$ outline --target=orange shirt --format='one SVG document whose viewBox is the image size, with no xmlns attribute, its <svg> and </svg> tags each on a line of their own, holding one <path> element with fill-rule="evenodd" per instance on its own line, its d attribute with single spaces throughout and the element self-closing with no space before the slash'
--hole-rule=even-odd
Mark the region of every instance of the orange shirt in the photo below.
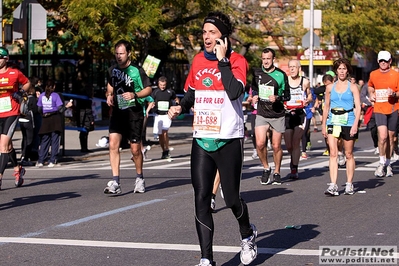
<svg viewBox="0 0 399 266">
<path fill-rule="evenodd" d="M 386 91 L 389 88 L 395 92 L 399 91 L 399 73 L 391 69 L 387 72 L 382 72 L 378 69 L 370 72 L 370 78 L 368 82 L 368 86 L 375 88 L 376 101 L 374 105 L 374 113 L 390 114 L 398 110 L 399 106 L 397 99 L 388 95 Z"/>
</svg>

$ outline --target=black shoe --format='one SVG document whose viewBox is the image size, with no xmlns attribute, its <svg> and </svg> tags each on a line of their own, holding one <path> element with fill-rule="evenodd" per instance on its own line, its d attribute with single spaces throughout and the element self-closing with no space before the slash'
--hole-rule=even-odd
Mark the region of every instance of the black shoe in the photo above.
<svg viewBox="0 0 399 266">
<path fill-rule="evenodd" d="M 272 180 L 270 176 L 271 172 L 271 168 L 267 169 L 269 170 L 264 170 L 260 179 L 261 179 L 260 182 L 263 185 L 267 185 L 272 183 Z"/>
<path fill-rule="evenodd" d="M 31 161 L 25 160 L 21 160 L 20 164 L 23 166 L 33 166 L 36 164 Z"/>
<path fill-rule="evenodd" d="M 161 159 L 169 159 L 171 157 L 170 154 L 169 150 L 165 150 L 167 151 L 163 151 L 162 154 Z"/>
<path fill-rule="evenodd" d="M 273 175 L 273 183 L 271 184 L 276 185 L 281 185 L 281 178 L 280 174 L 276 173 Z"/>
</svg>

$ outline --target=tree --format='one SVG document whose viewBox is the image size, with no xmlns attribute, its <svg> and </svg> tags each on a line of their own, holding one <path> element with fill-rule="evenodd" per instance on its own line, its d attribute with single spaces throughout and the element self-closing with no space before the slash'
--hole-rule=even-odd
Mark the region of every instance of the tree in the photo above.
<svg viewBox="0 0 399 266">
<path fill-rule="evenodd" d="M 96 53 L 110 58 L 113 44 L 120 39 L 127 39 L 132 41 L 136 51 L 141 53 L 136 55 L 139 59 L 143 60 L 149 50 L 168 50 L 171 44 L 176 45 L 176 41 L 185 47 L 189 59 L 193 57 L 194 47 L 199 45 L 201 41 L 202 20 L 210 10 L 221 10 L 231 15 L 238 29 L 232 37 L 237 50 L 245 54 L 252 45 L 263 47 L 268 44 L 264 40 L 270 35 L 280 48 L 281 54 L 285 53 L 283 45 L 279 39 L 283 35 L 281 21 L 287 15 L 287 11 L 294 5 L 293 0 L 276 0 L 268 2 L 268 6 L 262 7 L 260 1 L 221 0 L 217 1 L 200 0 L 195 1 L 177 0 L 94 0 L 38 0 L 48 12 L 48 19 L 55 25 L 47 31 L 49 39 L 60 44 L 67 50 L 76 50 L 81 51 L 85 48 L 91 49 Z M 5 12 L 10 13 L 23 0 L 4 0 Z"/>
<path fill-rule="evenodd" d="M 175 41 L 178 34 L 183 30 L 178 28 L 186 25 L 199 17 L 203 16 L 214 6 L 208 1 L 180 1 L 158 0 L 154 1 L 140 0 L 120 0 L 116 1 L 92 0 L 64 0 L 63 5 L 68 16 L 69 24 L 68 32 L 72 35 L 72 40 L 81 44 L 97 47 L 102 44 L 109 53 L 113 44 L 120 39 L 126 39 L 132 41 L 134 48 L 141 54 L 135 54 L 139 59 L 143 60 L 148 51 L 153 49 L 160 50 L 168 49 L 171 43 Z"/>
<path fill-rule="evenodd" d="M 250 64 L 259 65 L 260 61 L 258 49 L 268 46 L 267 38 L 271 36 L 273 41 L 278 45 L 281 54 L 288 54 L 284 47 L 284 35 L 291 37 L 302 36 L 300 31 L 287 31 L 285 22 L 288 18 L 292 22 L 292 14 L 296 13 L 294 0 L 273 0 L 268 2 L 267 6 L 262 6 L 262 1 L 254 0 L 250 1 L 238 0 L 218 0 L 214 1 L 202 0 L 76 0 L 38 0 L 48 12 L 48 19 L 53 25 L 48 31 L 48 39 L 67 53 L 76 53 L 86 58 L 85 51 L 102 60 L 113 60 L 113 46 L 119 39 L 126 39 L 131 41 L 134 47 L 136 61 L 141 63 L 149 53 L 165 62 L 176 46 L 183 47 L 189 63 L 202 45 L 202 21 L 210 10 L 221 10 L 231 16 L 237 30 L 231 36 L 234 50 L 246 56 Z M 11 12 L 23 0 L 5 0 L 5 9 Z"/>
<path fill-rule="evenodd" d="M 302 26 L 298 21 L 302 19 L 302 15 L 297 8 L 301 1 L 295 0 L 248 1 L 237 0 L 228 1 L 231 8 L 236 19 L 238 31 L 231 37 L 240 43 L 240 53 L 245 55 L 251 66 L 260 64 L 259 51 L 268 46 L 273 45 L 278 47 L 276 52 L 280 56 L 289 56 L 296 55 L 298 45 L 305 31 Z M 291 47 L 289 50 L 285 47 Z"/>
<path fill-rule="evenodd" d="M 397 22 L 397 15 L 399 12 L 399 3 L 395 0 L 337 0 L 333 1 L 330 0 L 326 1 L 321 1 L 317 4 L 317 8 L 323 10 L 322 32 L 325 37 L 336 36 L 336 42 L 340 47 L 345 58 L 352 58 L 355 51 L 364 54 L 370 51 L 378 52 L 380 50 L 387 50 L 395 53 L 399 46 L 399 26 Z"/>
</svg>

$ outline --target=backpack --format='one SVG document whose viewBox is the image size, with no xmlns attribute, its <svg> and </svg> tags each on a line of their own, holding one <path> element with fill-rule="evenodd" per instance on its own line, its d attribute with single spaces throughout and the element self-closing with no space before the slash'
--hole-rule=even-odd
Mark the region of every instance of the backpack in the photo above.
<svg viewBox="0 0 399 266">
<path fill-rule="evenodd" d="M 22 98 L 22 101 L 20 103 L 20 115 L 21 117 L 25 117 L 28 116 L 29 112 L 28 101 L 28 95 L 26 94 L 24 94 Z"/>
</svg>

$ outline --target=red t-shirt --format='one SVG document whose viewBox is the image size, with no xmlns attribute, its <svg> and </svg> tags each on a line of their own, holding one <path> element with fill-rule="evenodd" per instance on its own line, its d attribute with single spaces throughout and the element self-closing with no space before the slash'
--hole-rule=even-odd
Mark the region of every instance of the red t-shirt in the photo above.
<svg viewBox="0 0 399 266">
<path fill-rule="evenodd" d="M 13 93 L 19 91 L 19 85 L 25 85 L 29 80 L 23 73 L 17 69 L 12 68 L 8 68 L 5 73 L 0 73 L 0 118 L 12 116 L 19 115 L 20 111 L 19 110 L 20 104 L 12 97 Z"/>
<path fill-rule="evenodd" d="M 184 90 L 188 92 L 189 86 L 190 87 L 196 90 L 225 90 L 221 78 L 221 74 L 218 68 L 218 61 L 211 61 L 205 58 L 204 53 L 202 52 L 195 56 L 195 57 L 185 84 Z M 247 62 L 243 56 L 234 52 L 232 52 L 229 59 L 231 64 L 231 70 L 235 78 L 240 81 L 245 85 L 246 83 L 246 75 L 248 67 Z"/>
<path fill-rule="evenodd" d="M 187 92 L 189 88 L 195 90 L 194 114 L 193 125 L 193 138 L 200 138 L 227 139 L 242 138 L 244 134 L 244 127 L 242 105 L 242 96 L 233 100 L 229 99 L 225 88 L 222 81 L 222 74 L 219 68 L 217 60 L 209 60 L 205 58 L 204 53 L 200 53 L 195 56 L 186 81 L 185 89 Z M 232 77 L 242 84 L 242 89 L 246 85 L 247 61 L 242 55 L 232 52 L 230 58 L 230 68 L 232 73 Z"/>
</svg>

